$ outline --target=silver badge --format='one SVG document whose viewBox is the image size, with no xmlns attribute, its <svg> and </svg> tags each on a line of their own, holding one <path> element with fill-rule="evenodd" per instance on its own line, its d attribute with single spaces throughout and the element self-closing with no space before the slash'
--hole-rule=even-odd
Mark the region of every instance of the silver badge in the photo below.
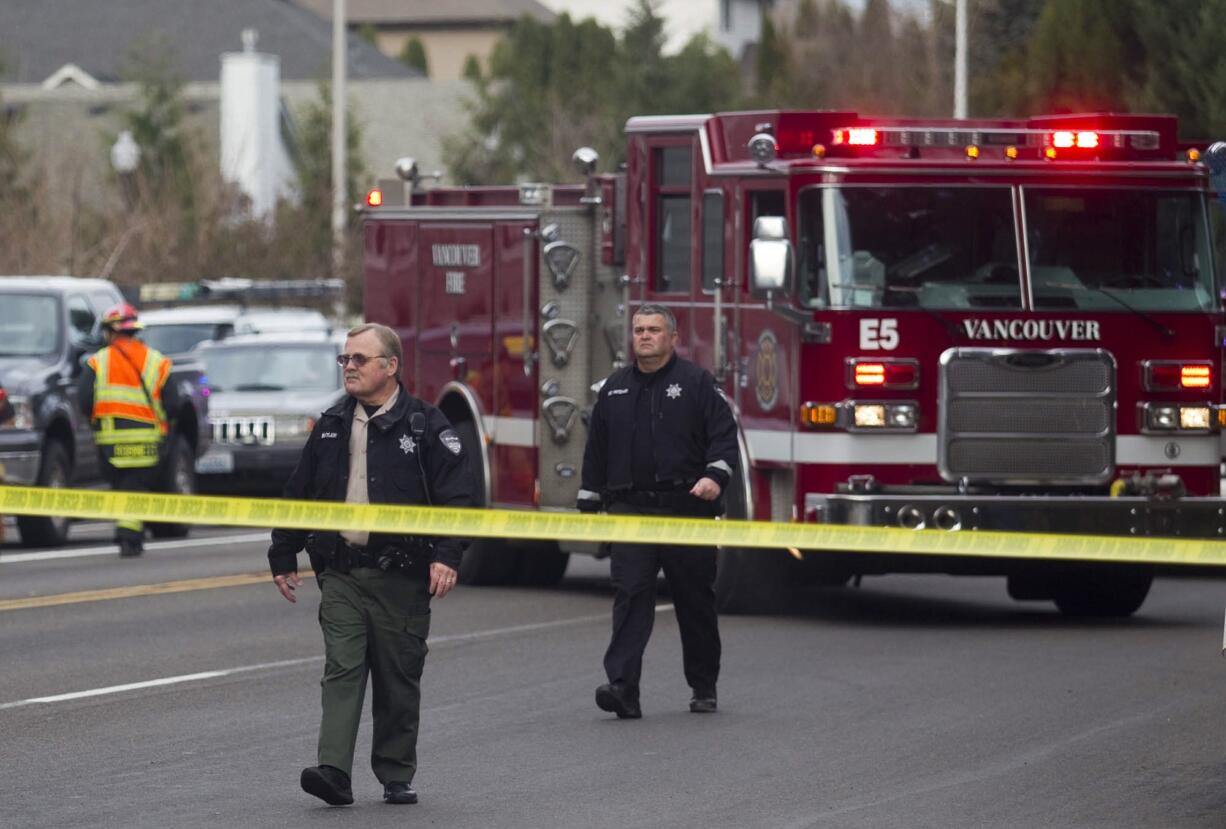
<svg viewBox="0 0 1226 829">
<path fill-rule="evenodd" d="M 412 437 L 406 435 L 402 435 L 399 440 L 399 445 L 403 452 L 407 454 L 415 452 L 415 443 Z"/>
<path fill-rule="evenodd" d="M 680 384 L 674 383 L 667 387 L 666 392 L 666 396 L 670 399 L 675 399 L 680 397 L 682 390 Z"/>
<path fill-rule="evenodd" d="M 457 456 L 462 452 L 462 444 L 458 435 L 451 430 L 446 430 L 439 434 L 439 439 L 447 449 Z"/>
</svg>

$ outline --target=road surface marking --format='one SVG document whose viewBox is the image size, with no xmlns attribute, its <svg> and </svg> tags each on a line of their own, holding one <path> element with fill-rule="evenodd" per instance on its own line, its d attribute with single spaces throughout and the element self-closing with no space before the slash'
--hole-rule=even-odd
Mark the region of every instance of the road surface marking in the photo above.
<svg viewBox="0 0 1226 829">
<path fill-rule="evenodd" d="M 28 562 L 110 555 L 117 555 L 118 547 L 112 544 L 94 547 L 54 550 L 24 553 L 8 553 L 0 552 L 0 565 Z M 220 543 L 250 543 L 269 540 L 270 536 L 268 530 L 264 532 L 226 535 L 171 541 L 151 542 L 145 545 L 146 551 L 181 549 L 208 546 Z"/>
<path fill-rule="evenodd" d="M 0 704 L 0 711 L 39 704 L 48 704 L 109 695 L 150 688 L 168 686 L 230 676 L 258 671 L 296 667 L 324 661 L 322 655 L 302 658 L 257 664 L 104 687 L 86 690 L 32 698 Z M 610 615 L 604 613 L 553 621 L 512 626 L 468 633 L 447 635 L 428 638 L 429 644 L 436 647 L 443 644 L 479 641 L 498 637 L 607 620 Z M 671 610 L 674 606 L 670 604 L 656 605 L 656 612 Z"/>
</svg>

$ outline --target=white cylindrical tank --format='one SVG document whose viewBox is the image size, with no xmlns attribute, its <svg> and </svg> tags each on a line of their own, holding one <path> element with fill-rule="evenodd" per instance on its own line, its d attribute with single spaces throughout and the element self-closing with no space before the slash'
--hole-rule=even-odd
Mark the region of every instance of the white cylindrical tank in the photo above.
<svg viewBox="0 0 1226 829">
<path fill-rule="evenodd" d="M 249 199 L 251 215 L 262 218 L 270 214 L 279 198 L 289 196 L 293 191 L 294 171 L 282 138 L 279 81 L 279 57 L 255 51 L 256 33 L 246 29 L 243 33 L 244 51 L 221 55 L 221 172 L 226 181 L 236 184 Z"/>
</svg>

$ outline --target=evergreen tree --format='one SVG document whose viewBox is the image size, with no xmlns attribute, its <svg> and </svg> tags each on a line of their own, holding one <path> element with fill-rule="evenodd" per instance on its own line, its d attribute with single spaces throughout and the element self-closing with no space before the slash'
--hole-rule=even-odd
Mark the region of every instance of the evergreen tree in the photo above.
<svg viewBox="0 0 1226 829">
<path fill-rule="evenodd" d="M 1127 13 L 1121 0 L 1048 0 L 1039 17 L 1028 51 L 1029 87 L 1028 111 L 1126 111 L 1131 84 L 1128 76 L 1129 36 L 1121 11 Z"/>
<path fill-rule="evenodd" d="M 399 58 L 402 63 L 421 72 L 423 76 L 429 76 L 428 61 L 424 45 L 420 38 L 412 36 L 405 43 L 401 51 Z"/>
</svg>

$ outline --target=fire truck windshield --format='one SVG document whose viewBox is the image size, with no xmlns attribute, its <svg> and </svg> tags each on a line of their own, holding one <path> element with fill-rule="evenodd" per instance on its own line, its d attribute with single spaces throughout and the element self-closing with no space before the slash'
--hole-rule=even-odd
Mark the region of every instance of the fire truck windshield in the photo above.
<svg viewBox="0 0 1226 829">
<path fill-rule="evenodd" d="M 808 189 L 801 193 L 798 214 L 798 287 L 801 301 L 809 307 L 919 307 L 933 309 L 1021 309 L 1024 286 L 1019 277 L 1017 243 L 1021 218 L 1015 215 L 1013 190 L 1010 186 L 846 186 Z M 1201 193 L 1130 189 L 1022 187 L 1027 245 L 1034 303 L 1037 309 L 1180 311 L 1213 310 L 1217 305 L 1205 203 Z"/>
<path fill-rule="evenodd" d="M 1129 306 L 1138 310 L 1161 311 L 1213 310 L 1217 305 L 1205 203 L 1200 193 L 1143 190 L 1024 188 L 1028 256 L 1035 308 L 1118 310 L 1118 303 L 1111 295 L 1123 292 Z"/>
<path fill-rule="evenodd" d="M 799 286 L 802 300 L 810 306 L 858 307 L 1021 308 L 1021 302 L 1012 190 L 1008 187 L 927 186 L 855 187 L 808 189 L 801 194 L 799 216 Z"/>
</svg>

